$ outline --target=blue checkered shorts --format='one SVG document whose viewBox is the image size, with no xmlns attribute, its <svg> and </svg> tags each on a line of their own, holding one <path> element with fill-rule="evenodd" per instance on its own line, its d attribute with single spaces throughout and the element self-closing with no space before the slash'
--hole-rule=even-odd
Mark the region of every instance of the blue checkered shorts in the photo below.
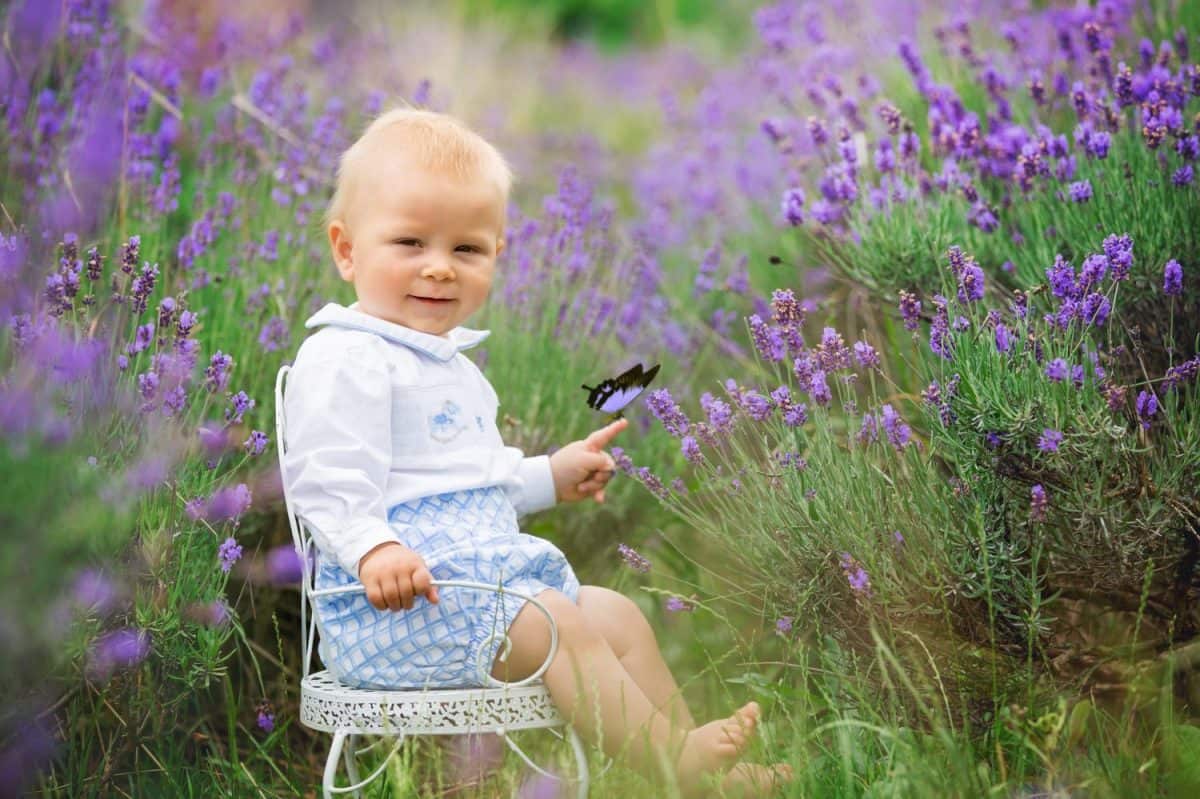
<svg viewBox="0 0 1200 799">
<path fill-rule="evenodd" d="M 353 593 L 316 598 L 316 615 L 320 633 L 319 656 L 326 667 L 343 683 L 366 688 L 469 688 L 487 685 L 475 665 L 480 662 L 488 674 L 504 638 L 493 633 L 505 633 L 527 600 L 515 596 L 461 587 L 439 587 L 437 605 L 417 596 L 411 609 L 393 612 L 374 608 L 363 594 Z M 423 556 L 435 580 L 466 580 L 498 585 L 534 596 L 546 589 L 555 589 L 576 602 L 580 585 L 564 554 L 550 542 L 519 531 L 515 509 L 502 489 L 495 486 L 429 496 L 391 507 L 387 518 L 401 536 L 402 543 Z M 317 589 L 354 584 L 358 580 L 329 558 L 318 557 L 315 585 Z"/>
</svg>

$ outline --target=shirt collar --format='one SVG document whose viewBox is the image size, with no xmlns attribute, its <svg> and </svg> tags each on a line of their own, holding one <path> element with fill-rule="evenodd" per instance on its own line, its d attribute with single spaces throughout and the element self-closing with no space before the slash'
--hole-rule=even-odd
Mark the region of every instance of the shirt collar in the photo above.
<svg viewBox="0 0 1200 799">
<path fill-rule="evenodd" d="M 313 328 L 324 325 L 365 331 L 377 334 L 389 340 L 415 349 L 443 362 L 451 360 L 458 352 L 476 346 L 490 335 L 490 331 L 472 329 L 459 326 L 452 329 L 443 337 L 423 332 L 364 313 L 357 308 L 357 302 L 348 307 L 332 302 L 327 304 L 305 322 L 305 328 Z"/>
</svg>

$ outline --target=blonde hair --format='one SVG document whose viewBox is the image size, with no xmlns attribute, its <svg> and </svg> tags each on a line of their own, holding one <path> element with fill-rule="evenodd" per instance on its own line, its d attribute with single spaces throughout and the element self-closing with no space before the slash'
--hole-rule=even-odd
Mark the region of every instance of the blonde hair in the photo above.
<svg viewBox="0 0 1200 799">
<path fill-rule="evenodd" d="M 495 184 L 500 193 L 502 203 L 506 206 L 513 179 L 511 168 L 501 153 L 490 143 L 455 117 L 439 112 L 408 108 L 395 108 L 381 114 L 370 123 L 359 138 L 341 155 L 337 171 L 335 190 L 325 214 L 324 222 L 326 227 L 334 220 L 343 220 L 372 150 L 372 142 L 383 131 L 398 128 L 403 137 L 404 146 L 429 169 L 446 172 L 456 178 L 466 180 L 482 178 Z"/>
</svg>

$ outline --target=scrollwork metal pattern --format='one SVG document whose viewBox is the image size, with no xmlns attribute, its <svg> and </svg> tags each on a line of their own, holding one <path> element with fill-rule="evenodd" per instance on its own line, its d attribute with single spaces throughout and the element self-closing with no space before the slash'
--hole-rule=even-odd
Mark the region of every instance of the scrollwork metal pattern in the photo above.
<svg viewBox="0 0 1200 799">
<path fill-rule="evenodd" d="M 340 683 L 327 670 L 309 674 L 301 683 L 300 722 L 309 728 L 329 732 L 345 729 L 372 734 L 461 734 L 466 732 L 529 729 L 562 726 L 565 721 L 554 706 L 548 690 L 542 682 L 516 688 L 474 689 L 423 691 L 419 689 L 386 691 L 357 688 Z"/>
</svg>

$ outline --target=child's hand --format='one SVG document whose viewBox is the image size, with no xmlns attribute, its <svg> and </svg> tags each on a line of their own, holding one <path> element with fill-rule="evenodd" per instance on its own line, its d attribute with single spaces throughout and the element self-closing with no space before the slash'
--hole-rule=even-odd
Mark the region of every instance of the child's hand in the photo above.
<svg viewBox="0 0 1200 799">
<path fill-rule="evenodd" d="M 598 503 L 604 501 L 604 487 L 611 478 L 615 469 L 615 462 L 604 450 L 615 436 L 628 425 L 628 420 L 623 418 L 590 434 L 585 440 L 572 442 L 558 450 L 549 457 L 554 480 L 557 501 L 578 501 L 593 495 Z"/>
<path fill-rule="evenodd" d="M 424 596 L 435 605 L 438 601 L 437 587 L 432 584 L 432 576 L 424 560 L 418 553 L 396 542 L 389 542 L 375 547 L 359 560 L 359 577 L 366 589 L 368 601 L 379 610 L 389 609 L 393 611 L 413 608 L 414 596 Z"/>
</svg>

